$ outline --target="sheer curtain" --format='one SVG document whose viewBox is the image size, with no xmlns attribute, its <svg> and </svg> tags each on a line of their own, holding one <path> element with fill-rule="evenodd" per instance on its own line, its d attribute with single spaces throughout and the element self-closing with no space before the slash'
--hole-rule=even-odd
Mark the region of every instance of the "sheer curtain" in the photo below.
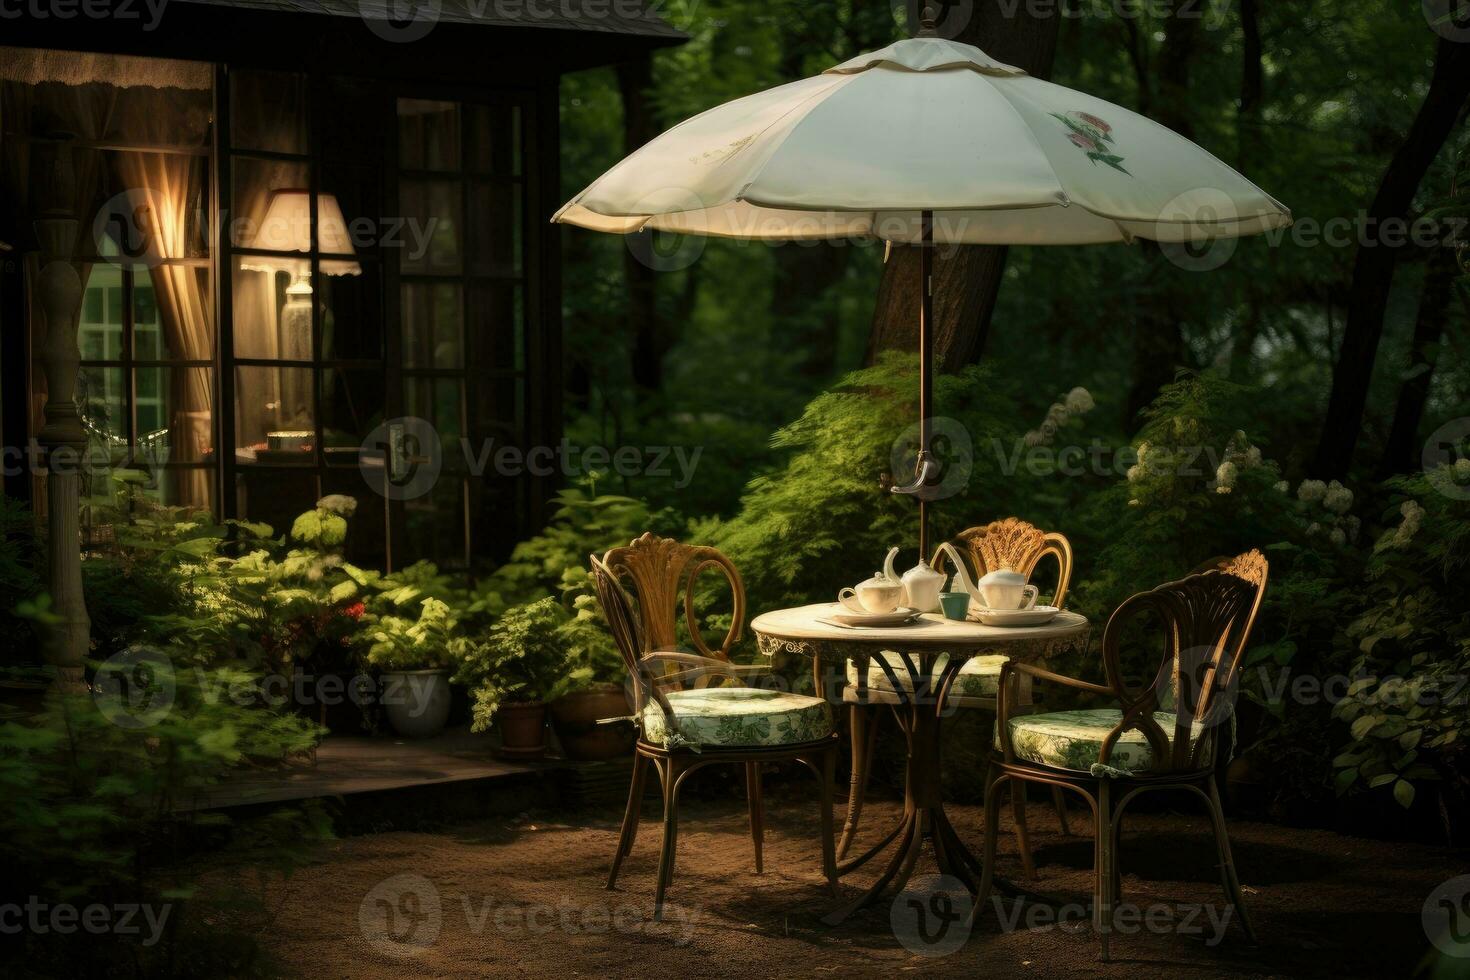
<svg viewBox="0 0 1470 980">
<path fill-rule="evenodd" d="M 213 358 L 215 325 L 208 268 L 180 262 L 206 255 L 209 203 L 207 158 L 180 153 L 123 152 L 112 157 L 117 184 L 144 201 L 147 211 L 139 219 L 146 221 L 160 262 L 149 269 L 169 356 L 176 360 L 207 361 Z M 169 460 L 175 462 L 199 462 L 213 445 L 214 387 L 209 370 L 179 366 L 169 371 Z M 130 91 L 121 112 L 123 128 L 144 145 L 167 144 L 180 138 L 180 121 L 198 109 L 198 98 L 175 89 Z M 173 500 L 208 506 L 211 474 L 203 469 L 171 472 Z M 185 124 L 183 133 L 196 129 Z"/>
</svg>

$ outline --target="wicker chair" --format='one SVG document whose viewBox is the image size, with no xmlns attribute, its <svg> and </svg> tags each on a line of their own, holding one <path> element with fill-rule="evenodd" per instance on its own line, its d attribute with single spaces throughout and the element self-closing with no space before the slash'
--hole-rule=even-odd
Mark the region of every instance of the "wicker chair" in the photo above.
<svg viewBox="0 0 1470 980">
<path fill-rule="evenodd" d="M 1192 791 L 1209 807 L 1224 889 L 1247 936 L 1255 939 L 1243 905 L 1215 777 L 1217 754 L 1233 708 L 1234 684 L 1267 583 L 1268 562 L 1255 550 L 1125 600 L 1108 620 L 1102 647 L 1106 684 L 1093 684 L 1013 661 L 1002 667 L 995 738 L 1002 755 L 987 774 L 983 878 L 971 920 L 986 904 L 993 879 L 1000 783 L 1037 783 L 1081 795 L 1093 812 L 1096 847 L 1093 920 L 1106 960 L 1121 883 L 1117 862 L 1119 824 L 1127 804 L 1144 792 L 1163 789 Z M 1161 620 L 1165 654 L 1153 681 L 1144 688 L 1131 687 L 1122 674 L 1119 651 L 1126 631 L 1147 613 Z M 1060 685 L 1108 699 L 1117 706 L 1098 710 L 1014 715 L 1013 698 L 1022 678 Z"/>
<path fill-rule="evenodd" d="M 1001 567 L 1019 571 L 1029 579 L 1045 557 L 1055 557 L 1058 568 L 1057 586 L 1051 604 L 1064 609 L 1073 565 L 1071 545 L 1063 534 L 1043 531 L 1026 521 L 1013 517 L 964 530 L 955 538 L 955 546 L 970 559 L 975 579 Z M 884 706 L 896 702 L 889 674 L 906 678 L 898 654 L 885 654 L 896 671 L 886 671 L 876 661 L 869 669 L 866 695 L 857 697 L 856 665 L 849 663 L 846 700 L 849 704 L 851 744 L 851 776 L 847 814 L 836 854 L 844 858 L 857 832 Z M 1007 659 L 1006 655 L 974 656 L 960 669 L 946 703 L 961 708 L 977 708 L 994 712 L 1001 668 Z M 1013 821 L 1024 866 L 1029 876 L 1035 873 L 1028 840 L 1024 792 L 1012 792 Z M 1061 789 L 1053 789 L 1053 801 L 1063 832 L 1071 834 Z M 944 551 L 936 551 L 932 564 L 936 571 L 943 571 Z"/>
<path fill-rule="evenodd" d="M 713 548 L 696 547 L 646 534 L 627 547 L 610 550 L 603 558 L 589 557 L 598 598 L 629 673 L 640 736 L 636 744 L 629 798 L 606 887 L 614 889 L 621 864 L 634 847 L 648 763 L 657 769 L 663 789 L 663 831 L 655 897 L 655 918 L 662 916 L 665 893 L 672 880 L 676 857 L 679 793 L 687 777 L 700 768 L 723 763 L 742 765 L 744 770 L 756 871 L 762 873 L 764 817 L 759 767 L 765 762 L 798 761 L 810 768 L 819 780 L 823 875 L 835 896 L 837 875 L 834 841 L 833 780 L 838 742 L 826 700 L 752 686 L 749 682 L 767 668 L 731 664 L 728 653 L 741 634 L 745 599 L 739 574 L 726 557 Z M 723 571 L 734 595 L 735 619 L 719 649 L 711 649 L 702 638 L 691 595 L 696 578 L 708 567 Z M 682 588 L 689 639 L 699 654 L 676 650 L 677 594 Z M 632 581 L 639 601 L 637 608 L 618 578 L 620 574 Z"/>
</svg>

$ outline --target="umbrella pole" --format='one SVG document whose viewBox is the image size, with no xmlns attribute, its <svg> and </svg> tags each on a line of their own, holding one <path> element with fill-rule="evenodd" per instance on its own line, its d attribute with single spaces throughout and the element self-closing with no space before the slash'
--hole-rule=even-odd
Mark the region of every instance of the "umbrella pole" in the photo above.
<svg viewBox="0 0 1470 980">
<path fill-rule="evenodd" d="M 922 210 L 921 215 L 921 250 L 920 259 L 921 297 L 919 331 L 920 389 L 919 475 L 921 480 L 928 481 L 932 470 L 924 464 L 930 459 L 932 396 L 933 325 L 932 286 L 933 236 L 933 210 Z M 922 485 L 918 492 L 919 520 L 919 560 L 927 560 L 929 556 L 928 495 Z"/>
</svg>

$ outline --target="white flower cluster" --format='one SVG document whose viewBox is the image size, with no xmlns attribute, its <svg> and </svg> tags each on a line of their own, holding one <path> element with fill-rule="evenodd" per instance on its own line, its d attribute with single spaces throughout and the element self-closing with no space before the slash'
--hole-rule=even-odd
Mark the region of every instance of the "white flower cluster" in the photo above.
<svg viewBox="0 0 1470 980">
<path fill-rule="evenodd" d="M 1327 513 L 1323 515 L 1321 521 L 1313 521 L 1307 528 L 1308 535 L 1326 533 L 1332 543 L 1341 546 L 1356 540 L 1361 529 L 1361 522 L 1356 516 L 1348 515 L 1354 500 L 1354 493 L 1337 481 L 1303 480 L 1296 491 L 1298 499 L 1307 504 L 1320 504 Z M 1290 487 L 1284 481 L 1276 486 L 1285 493 Z"/>
<path fill-rule="evenodd" d="M 1079 386 L 1059 397 L 1049 408 L 1045 419 L 1038 428 L 1028 431 L 1024 437 L 1025 444 L 1030 447 L 1050 444 L 1061 425 L 1070 419 L 1090 412 L 1096 406 L 1093 397 L 1086 389 Z"/>
<path fill-rule="evenodd" d="M 1136 449 L 1137 462 L 1126 471 L 1126 480 L 1131 483 L 1137 483 L 1147 472 L 1146 468 L 1153 449 L 1152 445 L 1147 441 L 1142 441 Z M 1138 500 L 1131 500 L 1130 505 L 1138 505 Z"/>
<path fill-rule="evenodd" d="M 1232 492 L 1242 471 L 1258 467 L 1263 464 L 1263 458 L 1260 448 L 1250 443 L 1244 432 L 1238 430 L 1227 443 L 1223 460 L 1217 468 L 1213 487 L 1218 494 L 1227 494 Z"/>
<path fill-rule="evenodd" d="M 357 500 L 351 496 L 340 494 L 330 494 L 319 499 L 316 504 L 317 508 L 346 517 L 352 516 L 357 506 Z"/>
<path fill-rule="evenodd" d="M 1387 549 L 1401 549 L 1407 546 L 1419 530 L 1425 513 L 1424 509 L 1417 501 L 1407 500 L 1401 506 L 1400 511 L 1402 518 L 1400 525 L 1393 530 L 1382 535 L 1375 546 L 1375 552 Z"/>
</svg>

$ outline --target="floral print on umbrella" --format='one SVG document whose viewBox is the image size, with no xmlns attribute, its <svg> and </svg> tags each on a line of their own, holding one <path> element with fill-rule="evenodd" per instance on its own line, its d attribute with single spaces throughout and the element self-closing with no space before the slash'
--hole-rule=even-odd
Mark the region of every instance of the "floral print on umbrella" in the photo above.
<svg viewBox="0 0 1470 980">
<path fill-rule="evenodd" d="M 1132 176 L 1122 165 L 1123 157 L 1113 152 L 1114 139 L 1111 125 L 1097 116 L 1081 111 L 1072 111 L 1065 114 L 1052 112 L 1053 117 L 1062 122 L 1068 129 L 1067 138 L 1086 154 L 1094 164 L 1101 162 L 1125 174 Z"/>
</svg>

